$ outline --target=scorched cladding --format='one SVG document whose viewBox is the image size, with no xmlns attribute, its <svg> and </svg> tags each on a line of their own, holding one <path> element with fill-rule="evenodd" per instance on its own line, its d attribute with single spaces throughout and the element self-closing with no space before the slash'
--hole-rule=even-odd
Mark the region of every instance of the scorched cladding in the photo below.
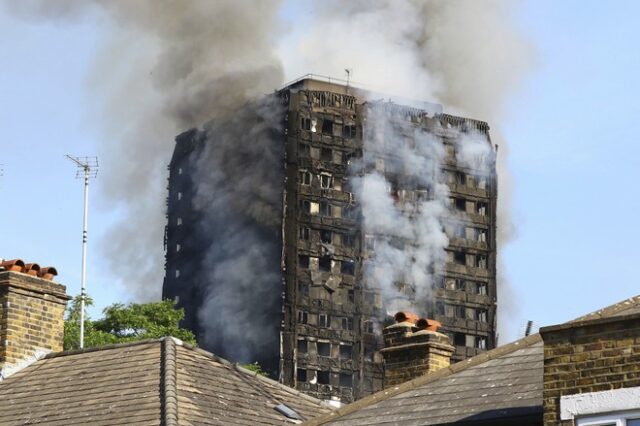
<svg viewBox="0 0 640 426">
<path fill-rule="evenodd" d="M 284 383 L 317 397 L 349 402 L 382 388 L 381 328 L 395 309 L 411 309 L 440 321 L 456 348 L 454 362 L 495 347 L 496 297 L 496 195 L 495 155 L 485 122 L 443 114 L 435 104 L 406 105 L 377 99 L 370 92 L 306 77 L 249 106 L 222 123 L 211 123 L 178 136 L 170 167 L 167 228 L 165 237 L 166 267 L 163 296 L 176 299 L 186 311 L 185 325 L 197 333 L 201 347 L 240 362 L 257 362 Z"/>
</svg>

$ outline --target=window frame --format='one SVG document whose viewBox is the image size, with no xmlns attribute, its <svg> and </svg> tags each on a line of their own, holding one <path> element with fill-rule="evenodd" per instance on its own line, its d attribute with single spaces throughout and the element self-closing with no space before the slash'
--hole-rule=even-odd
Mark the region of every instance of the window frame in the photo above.
<svg viewBox="0 0 640 426">
<path fill-rule="evenodd" d="M 305 325 L 309 323 L 308 322 L 309 313 L 305 311 L 300 310 L 298 311 L 297 320 L 297 324 L 301 324 Z"/>
<path fill-rule="evenodd" d="M 354 322 L 352 317 L 342 317 L 341 320 L 341 324 L 342 330 L 347 331 L 353 331 L 354 329 Z"/>
<path fill-rule="evenodd" d="M 329 358 L 331 357 L 332 349 L 332 347 L 331 342 L 322 340 L 320 340 L 316 342 L 316 352 L 318 357 Z M 322 350 L 320 349 L 323 348 Z"/>
<path fill-rule="evenodd" d="M 331 324 L 331 318 L 329 314 L 320 313 L 319 315 L 318 313 L 317 327 L 320 328 L 330 328 Z"/>
<path fill-rule="evenodd" d="M 296 349 L 297 353 L 302 354 L 306 354 L 309 352 L 308 349 L 308 340 L 304 339 L 297 339 L 297 344 Z M 302 347 L 305 350 L 301 350 Z"/>
<path fill-rule="evenodd" d="M 326 201 L 320 201 L 319 206 L 319 215 L 325 217 L 332 217 L 333 213 L 333 208 L 332 204 Z"/>
<path fill-rule="evenodd" d="M 331 230 L 327 229 L 320 229 L 320 239 L 321 243 L 328 244 L 332 244 L 333 240 L 333 233 Z"/>
<path fill-rule="evenodd" d="M 320 184 L 321 189 L 332 189 L 333 187 L 333 176 L 329 173 L 322 172 L 319 176 Z"/>
<path fill-rule="evenodd" d="M 310 239 L 311 231 L 309 227 L 303 226 L 299 226 L 299 240 L 305 241 L 309 241 Z"/>
<path fill-rule="evenodd" d="M 340 273 L 346 275 L 355 276 L 356 267 L 356 263 L 355 260 L 342 260 L 340 266 Z"/>
<path fill-rule="evenodd" d="M 353 358 L 353 345 L 347 344 L 341 344 L 339 345 L 339 349 L 338 358 L 341 360 L 352 360 Z"/>
<path fill-rule="evenodd" d="M 330 385 L 331 383 L 331 376 L 330 371 L 324 370 L 316 370 L 316 374 L 317 384 L 322 385 Z"/>
<path fill-rule="evenodd" d="M 299 173 L 299 180 L 301 185 L 306 186 L 310 186 L 312 182 L 312 175 L 309 171 L 305 170 L 300 170 Z"/>
<path fill-rule="evenodd" d="M 340 387 L 347 388 L 353 388 L 353 373 L 341 373 L 343 372 L 339 373 L 339 382 L 338 386 Z"/>
<path fill-rule="evenodd" d="M 307 383 L 308 381 L 308 373 L 307 375 L 308 370 L 305 368 L 296 368 L 296 382 L 299 383 Z M 304 378 L 300 377 L 304 375 Z"/>
<path fill-rule="evenodd" d="M 620 412 L 601 415 L 590 415 L 583 417 L 579 417 L 575 419 L 576 426 L 607 426 L 611 425 L 620 426 L 627 426 L 627 420 L 640 420 L 640 410 L 636 410 L 631 412 Z"/>
</svg>

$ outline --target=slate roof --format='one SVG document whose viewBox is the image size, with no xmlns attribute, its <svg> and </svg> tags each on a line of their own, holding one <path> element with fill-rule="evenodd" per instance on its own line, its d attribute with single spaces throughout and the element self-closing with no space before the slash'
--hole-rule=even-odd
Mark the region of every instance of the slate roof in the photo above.
<svg viewBox="0 0 640 426">
<path fill-rule="evenodd" d="M 509 344 L 484 353 L 392 388 L 387 389 L 304 423 L 308 426 L 321 425 L 344 426 L 371 425 L 394 425 L 405 426 L 458 424 L 456 425 L 542 424 L 543 402 L 544 345 L 540 334 L 534 334 Z M 626 315 L 640 312 L 640 296 L 636 296 L 581 317 L 571 322 Z"/>
<path fill-rule="evenodd" d="M 506 417 L 525 417 L 542 415 L 543 343 L 538 333 L 432 373 L 375 394 L 337 410 L 330 414 L 304 424 L 313 425 L 325 424 L 332 425 L 435 425 L 471 421 L 486 421 Z"/>
<path fill-rule="evenodd" d="M 212 354 L 192 347 L 172 338 L 159 340 L 107 346 L 101 348 L 51 354 L 6 379 L 0 383 L 0 425 L 41 424 L 60 425 L 89 424 L 93 426 L 108 425 L 255 425 L 260 424 L 275 425 L 290 424 L 294 422 L 275 410 L 275 406 L 282 403 L 294 410 L 305 420 L 330 411 L 329 406 L 320 401 L 235 365 Z"/>
</svg>

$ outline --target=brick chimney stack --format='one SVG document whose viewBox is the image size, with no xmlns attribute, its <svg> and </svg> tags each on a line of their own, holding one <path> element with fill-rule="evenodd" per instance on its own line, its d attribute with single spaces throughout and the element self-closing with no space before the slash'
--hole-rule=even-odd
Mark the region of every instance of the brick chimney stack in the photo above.
<svg viewBox="0 0 640 426">
<path fill-rule="evenodd" d="M 26 264 L 19 260 L 0 262 L 0 379 L 7 376 L 32 360 L 49 352 L 63 351 L 64 313 L 67 301 L 72 298 L 66 294 L 66 287 L 50 281 L 57 273 L 54 268 L 41 268 L 36 264 Z"/>
<path fill-rule="evenodd" d="M 449 366 L 451 356 L 456 349 L 451 345 L 449 337 L 436 331 L 441 324 L 437 321 L 426 319 L 419 319 L 415 314 L 408 312 L 398 312 L 395 316 L 396 323 L 385 328 L 383 333 L 385 348 L 381 350 L 384 360 L 384 388 L 397 385 L 423 375 Z"/>
</svg>

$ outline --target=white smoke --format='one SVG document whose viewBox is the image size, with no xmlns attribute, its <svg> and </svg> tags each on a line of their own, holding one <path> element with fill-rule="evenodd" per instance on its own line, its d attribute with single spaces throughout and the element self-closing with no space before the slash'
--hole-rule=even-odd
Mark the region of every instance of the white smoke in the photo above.
<svg viewBox="0 0 640 426">
<path fill-rule="evenodd" d="M 511 206 L 513 179 L 507 165 L 508 145 L 502 134 L 509 97 L 520 85 L 533 63 L 533 48 L 517 28 L 515 13 L 520 2 L 501 0 L 354 0 L 347 2 L 329 0 L 317 5 L 317 12 L 304 31 L 299 31 L 279 50 L 289 77 L 311 72 L 331 76 L 344 75 L 345 68 L 351 69 L 351 80 L 393 99 L 398 96 L 441 103 L 448 112 L 490 122 L 492 142 L 500 146 L 496 167 L 499 179 L 497 246 L 501 249 L 514 236 L 515 228 L 512 223 Z M 498 255 L 499 316 L 507 318 L 518 306 Z M 500 321 L 501 334 L 505 334 L 507 321 Z"/>
<path fill-rule="evenodd" d="M 472 130 L 464 132 L 458 134 L 455 147 L 456 161 L 457 164 L 473 170 L 482 177 L 488 177 L 492 171 L 493 158 L 495 154 L 491 145 L 487 138 L 487 135 L 478 131 Z"/>
<path fill-rule="evenodd" d="M 363 159 L 352 166 L 352 172 L 361 175 L 353 178 L 356 197 L 361 206 L 366 245 L 370 253 L 365 263 L 364 273 L 367 284 L 381 290 L 387 309 L 391 311 L 418 309 L 422 314 L 426 313 L 428 300 L 437 275 L 441 274 L 446 258 L 445 248 L 450 243 L 441 223 L 447 212 L 448 187 L 444 184 L 440 167 L 445 155 L 444 146 L 441 139 L 410 122 L 412 117 L 401 114 L 393 104 L 370 102 L 366 107 L 366 118 L 363 133 Z"/>
</svg>

